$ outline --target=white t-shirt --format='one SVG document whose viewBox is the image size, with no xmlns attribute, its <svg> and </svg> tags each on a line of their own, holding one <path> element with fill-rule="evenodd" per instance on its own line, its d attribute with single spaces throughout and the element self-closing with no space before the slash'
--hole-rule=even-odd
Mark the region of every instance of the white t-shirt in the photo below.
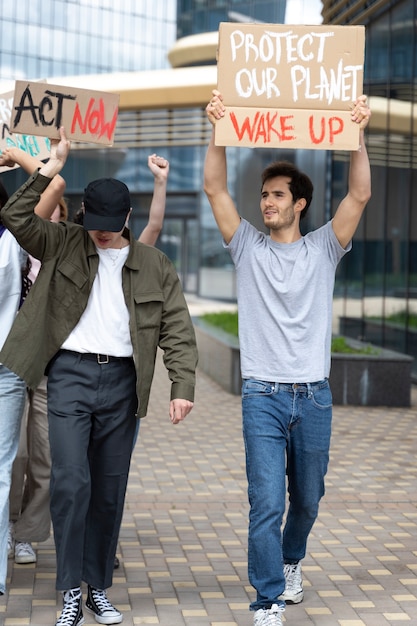
<svg viewBox="0 0 417 626">
<path fill-rule="evenodd" d="M 316 382 L 328 377 L 330 370 L 333 290 L 337 264 L 351 246 L 343 249 L 335 236 L 331 222 L 290 244 L 277 243 L 243 219 L 229 244 L 225 246 L 230 252 L 236 268 L 239 321 L 239 336 L 242 377 L 275 382 Z"/>
<path fill-rule="evenodd" d="M 99 259 L 98 271 L 93 283 L 87 306 L 79 321 L 61 347 L 65 349 L 83 353 L 102 354 L 121 357 L 129 357 L 133 355 L 129 324 L 129 312 L 125 302 L 122 286 L 122 269 L 129 252 L 129 245 L 119 250 L 111 249 L 110 250 L 97 248 Z"/>
<path fill-rule="evenodd" d="M 6 229 L 0 239 L 0 349 L 1 349 L 11 328 L 20 305 L 22 282 L 22 270 L 26 264 L 27 255 L 10 232 Z"/>
</svg>

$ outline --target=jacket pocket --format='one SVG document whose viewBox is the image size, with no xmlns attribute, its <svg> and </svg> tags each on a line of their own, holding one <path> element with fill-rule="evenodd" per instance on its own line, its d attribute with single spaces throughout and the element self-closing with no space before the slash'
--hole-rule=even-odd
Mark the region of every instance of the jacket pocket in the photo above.
<svg viewBox="0 0 417 626">
<path fill-rule="evenodd" d="M 79 299 L 81 292 L 85 291 L 88 280 L 88 275 L 82 272 L 78 265 L 74 265 L 69 259 L 65 259 L 57 265 L 56 272 L 51 283 L 51 287 L 50 296 L 58 300 L 60 305 L 67 308 L 72 304 L 75 298 Z"/>
<path fill-rule="evenodd" d="M 139 330 L 160 327 L 164 299 L 163 292 L 150 292 L 134 294 L 136 325 Z"/>
</svg>

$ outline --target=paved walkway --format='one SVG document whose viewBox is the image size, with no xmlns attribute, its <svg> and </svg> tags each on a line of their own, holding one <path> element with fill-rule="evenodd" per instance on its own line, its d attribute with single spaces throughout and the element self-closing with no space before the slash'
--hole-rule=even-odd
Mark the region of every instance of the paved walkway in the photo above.
<svg viewBox="0 0 417 626">
<path fill-rule="evenodd" d="M 195 407 L 184 423 L 174 427 L 168 420 L 169 382 L 159 358 L 148 417 L 142 421 L 139 440 L 133 458 L 118 552 L 122 566 L 116 571 L 109 598 L 124 612 L 124 626 L 144 624 L 166 626 L 251 626 L 253 614 L 248 611 L 248 605 L 255 595 L 247 579 L 247 499 L 240 417 L 240 399 L 225 392 L 199 371 Z M 335 407 L 331 462 L 327 480 L 327 492 L 322 502 L 319 518 L 310 537 L 308 555 L 304 562 L 305 599 L 301 605 L 287 607 L 284 624 L 300 626 L 354 626 L 417 625 L 417 399 L 415 391 L 411 409 Z M 9 560 L 9 593 L 0 600 L 0 624 L 6 626 L 53 626 L 62 600 L 55 590 L 55 558 L 53 540 L 37 545 L 38 561 L 36 565 L 16 565 Z M 95 623 L 90 614 L 85 614 L 87 626 Z"/>
</svg>

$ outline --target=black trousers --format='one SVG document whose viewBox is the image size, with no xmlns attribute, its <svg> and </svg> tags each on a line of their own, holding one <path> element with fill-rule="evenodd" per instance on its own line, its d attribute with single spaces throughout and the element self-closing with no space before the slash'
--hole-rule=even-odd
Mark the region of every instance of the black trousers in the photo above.
<svg viewBox="0 0 417 626">
<path fill-rule="evenodd" d="M 82 580 L 96 588 L 105 589 L 111 586 L 115 556 L 122 515 L 136 425 L 136 375 L 133 359 L 121 359 L 101 364 L 75 352 L 59 351 L 50 364 L 48 370 L 48 413 L 51 456 L 51 514 L 56 549 L 57 565 L 56 588 L 61 591 L 80 586 Z"/>
</svg>

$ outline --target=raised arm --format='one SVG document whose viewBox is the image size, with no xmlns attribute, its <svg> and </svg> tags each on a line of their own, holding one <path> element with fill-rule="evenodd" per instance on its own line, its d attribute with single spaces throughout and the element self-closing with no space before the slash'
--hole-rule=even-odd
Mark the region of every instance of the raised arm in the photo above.
<svg viewBox="0 0 417 626">
<path fill-rule="evenodd" d="M 226 152 L 224 147 L 215 145 L 214 136 L 216 122 L 225 115 L 225 109 L 220 92 L 213 90 L 213 96 L 206 108 L 207 116 L 213 127 L 210 142 L 207 150 L 204 169 L 204 189 L 212 209 L 214 217 L 224 240 L 229 243 L 238 227 L 240 223 L 240 217 L 236 207 L 227 187 L 227 169 Z"/>
<path fill-rule="evenodd" d="M 66 161 L 70 147 L 70 143 L 66 138 L 63 127 L 60 131 L 60 139 L 51 140 L 50 159 L 36 172 L 10 197 L 7 203 L 2 209 L 2 221 L 15 237 L 21 246 L 30 254 L 41 261 L 48 255 L 52 256 L 62 243 L 61 230 L 33 212 L 42 194 L 52 182 L 53 178 L 60 172 Z"/>
<path fill-rule="evenodd" d="M 148 157 L 148 166 L 154 176 L 154 191 L 149 213 L 148 222 L 139 237 L 140 242 L 150 245 L 155 245 L 163 225 L 166 203 L 166 197 L 167 183 L 169 171 L 169 161 L 154 154 Z"/>
<path fill-rule="evenodd" d="M 39 172 L 42 175 L 51 179 L 61 171 L 65 164 L 70 151 L 70 141 L 67 139 L 64 127 L 59 128 L 60 138 L 51 140 L 51 144 L 50 157 L 47 162 L 43 164 Z"/>
<path fill-rule="evenodd" d="M 40 199 L 34 210 L 36 214 L 45 219 L 49 220 L 64 193 L 66 185 L 65 181 L 60 175 L 56 175 L 49 185 L 41 195 Z M 9 147 L 0 154 L 0 165 L 4 166 L 13 167 L 16 163 L 30 175 L 35 171 L 44 165 L 42 161 L 22 150 L 15 147 Z"/>
<path fill-rule="evenodd" d="M 371 196 L 371 182 L 370 165 L 365 142 L 364 130 L 368 123 L 371 115 L 366 96 L 360 96 L 354 105 L 352 112 L 352 121 L 360 125 L 360 146 L 359 150 L 351 152 L 347 195 L 342 200 L 336 212 L 332 222 L 334 231 L 340 244 L 345 248 L 352 238 L 357 228 L 365 208 Z"/>
</svg>

